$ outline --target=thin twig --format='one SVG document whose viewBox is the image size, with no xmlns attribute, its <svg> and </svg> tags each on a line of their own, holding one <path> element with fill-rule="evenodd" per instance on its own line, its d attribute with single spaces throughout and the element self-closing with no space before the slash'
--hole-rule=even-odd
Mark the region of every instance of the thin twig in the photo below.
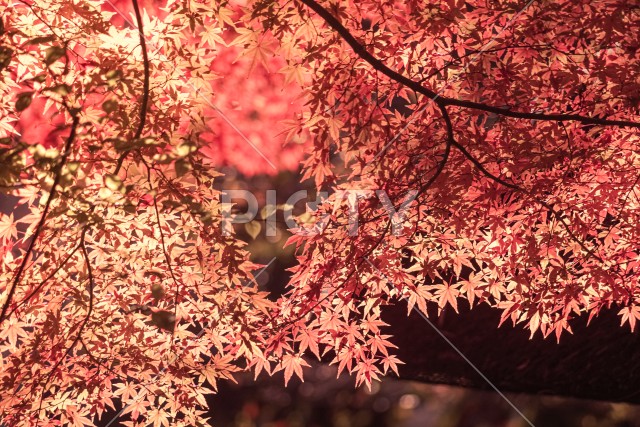
<svg viewBox="0 0 640 427">
<path fill-rule="evenodd" d="M 85 327 L 89 321 L 93 311 L 94 297 L 94 286 L 95 284 L 92 269 L 85 244 L 85 236 L 89 226 L 84 227 L 80 239 L 80 246 L 85 262 L 89 283 L 89 302 L 86 315 L 85 316 L 72 343 L 68 346 L 63 356 L 60 358 L 49 372 L 42 389 L 43 396 L 53 375 L 68 356 L 76 345 L 80 340 Z M 39 411 L 42 404 L 42 396 L 40 400 L 38 413 Z M 39 417 L 38 422 L 39 424 L 40 419 Z"/>
<path fill-rule="evenodd" d="M 486 176 L 492 180 L 506 187 L 527 195 L 533 198 L 533 200 L 548 210 L 563 226 L 573 241 L 574 240 L 588 255 L 588 257 L 592 257 L 596 259 L 601 263 L 605 262 L 602 258 L 595 254 L 594 250 L 588 248 L 584 242 L 575 235 L 566 222 L 564 217 L 556 211 L 546 202 L 540 199 L 529 191 L 516 184 L 510 183 L 493 174 L 486 169 L 483 164 L 467 151 L 462 145 L 455 141 L 453 145 L 456 148 Z"/>
<path fill-rule="evenodd" d="M 7 317 L 11 317 L 15 311 L 25 304 L 50 280 L 60 271 L 72 257 L 80 248 L 81 244 L 79 242 L 76 246 L 54 270 L 43 280 L 21 301 L 8 313 Z"/>
</svg>

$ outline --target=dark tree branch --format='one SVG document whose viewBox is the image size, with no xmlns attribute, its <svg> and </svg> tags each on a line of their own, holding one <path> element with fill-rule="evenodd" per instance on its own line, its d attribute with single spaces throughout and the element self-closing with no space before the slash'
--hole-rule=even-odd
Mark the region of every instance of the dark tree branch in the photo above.
<svg viewBox="0 0 640 427">
<path fill-rule="evenodd" d="M 143 83 L 143 92 L 139 114 L 139 122 L 134 136 L 134 140 L 140 138 L 142 134 L 146 121 L 146 117 L 149 99 L 150 73 L 149 61 L 148 56 L 141 13 L 139 7 L 137 0 L 132 0 L 138 28 L 139 40 L 142 51 L 144 72 Z"/>
<path fill-rule="evenodd" d="M 520 112 L 486 104 L 441 96 L 434 91 L 390 68 L 377 58 L 372 55 L 350 32 L 342 23 L 325 8 L 314 0 L 298 0 L 316 13 L 349 44 L 356 54 L 378 71 L 395 81 L 435 101 L 441 106 L 454 106 L 483 111 L 496 114 L 502 116 L 523 119 L 547 121 L 575 121 L 583 124 L 640 128 L 640 122 L 624 120 L 611 120 L 584 116 L 576 114 Z"/>
<path fill-rule="evenodd" d="M 52 202 L 56 195 L 57 188 L 60 182 L 62 175 L 62 170 L 66 163 L 71 151 L 71 148 L 75 140 L 80 118 L 76 113 L 73 117 L 70 133 L 66 140 L 61 158 L 56 168 L 54 178 L 49 195 L 40 219 L 35 229 L 28 246 L 24 254 L 21 262 L 15 274 L 5 301 L 4 301 L 0 315 L 0 325 L 5 319 L 9 308 L 18 285 L 26 268 L 26 266 L 34 249 L 36 243 L 44 227 L 48 213 L 50 209 Z"/>
<path fill-rule="evenodd" d="M 145 127 L 150 93 L 150 68 L 142 18 L 137 0 L 132 0 L 138 28 L 140 46 L 142 50 L 143 60 L 143 69 L 144 73 L 143 78 L 143 90 L 139 113 L 139 122 L 132 140 L 136 140 L 140 138 Z M 123 152 L 118 159 L 114 174 L 117 174 L 120 170 L 125 159 L 130 154 L 131 150 L 130 149 Z"/>
<path fill-rule="evenodd" d="M 430 186 L 444 168 L 451 146 L 455 146 L 459 150 L 486 176 L 506 187 L 529 194 L 526 190 L 515 184 L 511 184 L 492 174 L 460 144 L 455 141 L 452 123 L 446 109 L 449 105 L 479 110 L 508 117 L 547 121 L 575 121 L 586 124 L 640 128 L 640 123 L 628 121 L 601 119 L 572 114 L 549 113 L 551 114 L 518 112 L 484 104 L 444 97 L 423 86 L 419 83 L 391 69 L 367 51 L 365 47 L 330 12 L 314 0 L 299 0 L 315 12 L 349 44 L 357 55 L 368 63 L 376 70 L 384 74 L 393 80 L 430 98 L 436 102 L 441 110 L 447 126 L 448 140 L 444 159 L 440 167 L 426 185 Z M 549 204 L 535 198 L 538 203 L 550 210 L 563 226 L 572 239 L 576 241 L 588 255 L 602 262 L 600 258 L 579 239 L 575 235 L 561 215 L 553 210 Z M 421 192 L 425 191 L 423 186 Z"/>
</svg>

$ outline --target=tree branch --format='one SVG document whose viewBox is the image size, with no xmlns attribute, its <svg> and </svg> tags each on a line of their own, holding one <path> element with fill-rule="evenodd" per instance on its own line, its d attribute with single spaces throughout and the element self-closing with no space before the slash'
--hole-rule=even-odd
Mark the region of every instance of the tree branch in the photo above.
<svg viewBox="0 0 640 427">
<path fill-rule="evenodd" d="M 5 301 L 4 301 L 0 315 L 0 326 L 5 319 L 7 312 L 30 257 L 33 252 L 36 243 L 44 227 L 46 220 L 49 211 L 62 175 L 62 170 L 67 161 L 71 151 L 71 147 L 76 137 L 77 128 L 80 118 L 76 113 L 73 117 L 70 133 L 65 143 L 60 161 L 56 168 L 54 180 L 46 203 L 40 219 L 34 231 L 27 249 L 24 254 L 20 265 L 15 274 Z"/>
<path fill-rule="evenodd" d="M 435 101 L 441 106 L 449 105 L 478 110 L 496 114 L 501 116 L 524 119 L 547 121 L 576 121 L 584 124 L 625 127 L 640 128 L 640 122 L 621 120 L 611 120 L 584 116 L 575 114 L 518 112 L 499 107 L 476 102 L 463 100 L 441 96 L 434 91 L 390 68 L 377 58 L 372 55 L 350 32 L 341 22 L 326 9 L 314 0 L 298 0 L 316 13 L 349 44 L 356 54 L 378 71 L 395 81 Z"/>
<path fill-rule="evenodd" d="M 139 115 L 139 123 L 136 132 L 134 136 L 134 140 L 140 138 L 145 125 L 149 98 L 150 74 L 149 62 L 141 14 L 137 0 L 132 0 L 138 28 L 140 46 L 142 50 L 144 74 L 143 81 L 143 92 Z"/>
<path fill-rule="evenodd" d="M 133 7 L 135 13 L 138 30 L 140 46 L 142 50 L 143 60 L 143 69 L 144 73 L 143 78 L 143 90 L 139 113 L 139 121 L 133 140 L 138 140 L 141 136 L 145 126 L 149 99 L 150 77 L 150 69 L 148 56 L 141 13 L 139 7 L 137 0 L 132 0 Z M 114 174 L 119 172 L 126 157 L 130 154 L 131 150 L 130 149 L 123 152 L 118 159 Z"/>
</svg>

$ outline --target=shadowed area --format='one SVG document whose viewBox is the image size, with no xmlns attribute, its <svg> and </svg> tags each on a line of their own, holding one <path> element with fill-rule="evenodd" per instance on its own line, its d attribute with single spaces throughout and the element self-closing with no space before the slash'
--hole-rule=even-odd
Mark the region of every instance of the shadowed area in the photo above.
<svg viewBox="0 0 640 427">
<path fill-rule="evenodd" d="M 499 328 L 500 312 L 482 304 L 472 310 L 462 306 L 458 315 L 449 309 L 438 318 L 435 311 L 429 313 L 435 324 L 461 352 L 500 390 L 525 393 L 558 395 L 612 401 L 640 403 L 640 381 L 638 333 L 631 333 L 628 328 L 619 326 L 619 320 L 614 310 L 604 311 L 587 326 L 586 315 L 572 323 L 573 334 L 563 334 L 559 344 L 553 336 L 543 340 L 539 333 L 530 340 L 528 331 L 506 324 Z M 490 390 L 490 385 L 440 336 L 414 311 L 408 318 L 406 305 L 386 306 L 382 317 L 391 325 L 388 332 L 394 335 L 393 341 L 398 347 L 398 355 L 406 364 L 400 368 L 401 378 L 436 383 L 451 384 Z"/>
</svg>

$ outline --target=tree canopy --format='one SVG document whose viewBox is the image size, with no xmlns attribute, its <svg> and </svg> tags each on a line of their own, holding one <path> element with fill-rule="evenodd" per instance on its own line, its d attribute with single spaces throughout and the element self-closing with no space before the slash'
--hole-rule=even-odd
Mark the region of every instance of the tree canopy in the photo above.
<svg viewBox="0 0 640 427">
<path fill-rule="evenodd" d="M 131 418 L 125 425 L 204 425 L 205 396 L 241 370 L 303 377 L 307 357 L 325 358 L 366 386 L 401 365 L 381 317 L 382 306 L 399 303 L 428 315 L 428 307 L 458 309 L 458 302 L 488 305 L 501 312 L 503 319 L 559 341 L 571 328 L 572 319 L 613 307 L 632 331 L 640 317 L 640 151 L 640 11 L 635 0 L 575 1 L 420 1 L 356 0 L 223 1 L 0 0 L 0 187 L 4 208 L 0 218 L 0 418 L 8 425 L 91 425 L 119 400 Z M 232 168 L 249 177 L 295 171 L 328 196 L 300 215 L 286 243 L 297 256 L 285 295 L 269 296 L 253 278 L 263 271 L 250 258 L 244 241 L 223 229 L 225 206 L 217 182 Z"/>
</svg>

